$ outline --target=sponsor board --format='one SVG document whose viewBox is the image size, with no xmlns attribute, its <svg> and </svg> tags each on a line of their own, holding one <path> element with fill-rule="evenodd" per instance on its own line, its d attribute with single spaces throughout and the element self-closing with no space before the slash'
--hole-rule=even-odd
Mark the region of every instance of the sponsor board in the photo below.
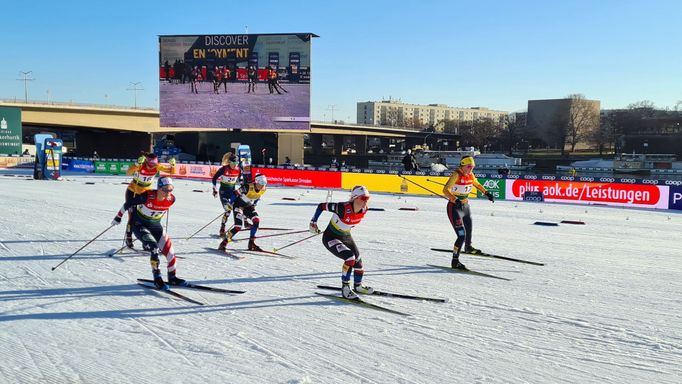
<svg viewBox="0 0 682 384">
<path fill-rule="evenodd" d="M 342 179 L 341 172 L 310 171 L 304 170 L 286 169 L 254 168 L 254 173 L 260 173 L 266 176 L 269 184 L 291 186 L 298 186 L 322 188 L 342 188 Z"/>
<path fill-rule="evenodd" d="M 95 172 L 95 166 L 93 161 L 87 160 L 83 160 L 68 158 L 64 158 L 62 164 L 62 169 L 73 172 L 89 172 L 87 173 Z"/>
<path fill-rule="evenodd" d="M 668 209 L 668 186 L 645 185 L 567 181 L 519 180 L 510 180 L 506 189 L 506 200 L 522 200 L 525 192 L 542 192 L 546 202 L 570 202 L 584 204 L 591 204 L 595 203 L 618 206 L 626 206 Z"/>
<path fill-rule="evenodd" d="M 22 168 L 29 168 L 33 166 L 35 159 L 28 157 L 20 157 L 0 156 L 0 168 L 15 168 L 13 167 Z"/>
<path fill-rule="evenodd" d="M 542 192 L 538 191 L 527 191 L 523 193 L 523 201 L 540 202 L 544 202 L 544 196 Z"/>
<path fill-rule="evenodd" d="M 372 192 L 382 192 L 432 196 L 436 194 L 443 196 L 443 188 L 449 177 L 443 176 L 429 176 L 405 175 L 404 178 L 397 175 L 363 174 L 343 173 L 342 186 L 345 189 L 350 189 L 357 185 L 364 185 Z M 496 199 L 504 199 L 505 195 L 505 180 L 482 178 L 477 179 L 487 190 L 491 192 Z M 468 197 L 473 198 L 481 198 L 485 196 L 474 188 Z"/>
<path fill-rule="evenodd" d="M 668 188 L 670 189 L 669 193 L 669 209 L 678 210 L 682 210 L 682 187 L 677 186 L 673 186 Z"/>
</svg>

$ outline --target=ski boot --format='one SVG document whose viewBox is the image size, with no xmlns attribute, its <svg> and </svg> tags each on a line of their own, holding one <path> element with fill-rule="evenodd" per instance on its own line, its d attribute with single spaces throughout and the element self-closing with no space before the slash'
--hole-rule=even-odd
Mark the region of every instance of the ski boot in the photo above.
<svg viewBox="0 0 682 384">
<path fill-rule="evenodd" d="M 256 246 L 255 242 L 253 238 L 249 240 L 248 246 L 248 250 L 251 251 L 256 251 L 260 252 L 264 251 L 257 245 Z"/>
<path fill-rule="evenodd" d="M 168 272 L 168 283 L 169 285 L 180 286 L 188 286 L 188 282 L 185 280 L 177 277 L 175 271 L 171 272 Z"/>
<path fill-rule="evenodd" d="M 232 242 L 232 233 L 229 231 L 226 232 L 226 237 L 222 240 L 218 248 L 218 250 L 223 251 L 227 250 L 226 249 L 227 244 Z"/>
<path fill-rule="evenodd" d="M 133 241 L 132 236 L 131 234 L 126 233 L 125 242 L 125 246 L 131 249 L 134 249 Z"/>
<path fill-rule="evenodd" d="M 160 290 L 168 290 L 170 289 L 168 285 L 163 281 L 161 274 L 159 270 L 153 270 L 153 278 L 155 287 Z"/>
<path fill-rule="evenodd" d="M 227 238 L 226 237 L 226 233 L 225 224 L 221 224 L 219 233 L 219 237 L 223 239 Z"/>
<path fill-rule="evenodd" d="M 465 249 L 464 253 L 470 254 L 473 255 L 479 255 L 483 253 L 480 249 L 474 248 L 473 246 L 469 245 L 465 247 Z"/>
<path fill-rule="evenodd" d="M 351 300 L 355 300 L 359 298 L 357 294 L 352 290 L 349 283 L 345 281 L 342 285 L 342 296 L 347 299 Z"/>
<path fill-rule="evenodd" d="M 354 291 L 358 293 L 365 294 L 373 294 L 375 290 L 371 287 L 362 285 L 363 284 L 355 284 L 354 287 Z"/>
<path fill-rule="evenodd" d="M 451 267 L 454 269 L 463 270 L 467 270 L 466 266 L 459 261 L 459 257 L 453 257 L 451 263 Z"/>
</svg>

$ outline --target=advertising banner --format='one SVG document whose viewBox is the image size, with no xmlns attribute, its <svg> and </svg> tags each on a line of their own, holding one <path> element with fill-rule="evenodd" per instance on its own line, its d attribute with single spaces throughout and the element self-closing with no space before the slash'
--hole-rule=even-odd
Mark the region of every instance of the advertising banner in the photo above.
<svg viewBox="0 0 682 384">
<path fill-rule="evenodd" d="M 0 156 L 0 168 L 29 168 L 33 167 L 35 159 L 30 157 L 18 157 Z"/>
<path fill-rule="evenodd" d="M 310 53 L 312 33 L 296 34 L 245 34 L 159 36 L 160 99 L 160 127 L 240 129 L 310 130 L 310 91 L 309 76 L 303 78 L 300 73 L 310 73 L 311 60 Z M 295 60 L 281 60 L 292 56 Z"/>
<path fill-rule="evenodd" d="M 292 186 L 299 186 L 321 188 L 342 188 L 342 174 L 339 172 L 313 171 L 284 169 L 262 168 L 254 168 L 254 174 L 259 173 L 264 174 L 267 178 L 269 184 Z"/>
<path fill-rule="evenodd" d="M 449 177 L 439 176 L 427 176 L 407 175 L 403 178 L 396 174 L 375 174 L 353 173 L 343 173 L 343 189 L 350 189 L 357 185 L 364 185 L 372 192 L 382 192 L 434 196 L 434 194 L 443 195 L 442 190 Z M 479 182 L 498 199 L 505 199 L 505 180 L 501 179 L 478 178 Z M 474 188 L 469 196 L 472 198 L 480 198 L 485 196 Z M 420 184 L 423 188 L 413 183 Z"/>
<path fill-rule="evenodd" d="M 185 178 L 190 178 L 211 180 L 216 171 L 220 168 L 218 165 L 187 164 L 186 164 L 176 164 L 176 174 L 172 177 Z"/>
<path fill-rule="evenodd" d="M 668 186 L 633 184 L 599 183 L 591 182 L 567 181 L 524 180 L 507 180 L 508 185 L 506 189 L 506 200 L 522 200 L 525 192 L 534 191 L 542 193 L 546 202 L 568 202 L 586 204 L 600 204 L 618 206 L 628 206 L 646 208 L 658 208 L 667 209 L 668 203 Z"/>
<path fill-rule="evenodd" d="M 90 173 L 95 172 L 95 165 L 93 161 L 89 160 L 81 160 L 79 159 L 63 158 L 62 169 L 65 170 L 75 172 L 88 172 Z"/>
<path fill-rule="evenodd" d="M 669 189 L 669 209 L 682 210 L 682 187 L 678 186 L 670 186 Z"/>
<path fill-rule="evenodd" d="M 0 154 L 11 155 L 22 155 L 22 130 L 21 109 L 13 107 L 0 107 Z"/>
</svg>

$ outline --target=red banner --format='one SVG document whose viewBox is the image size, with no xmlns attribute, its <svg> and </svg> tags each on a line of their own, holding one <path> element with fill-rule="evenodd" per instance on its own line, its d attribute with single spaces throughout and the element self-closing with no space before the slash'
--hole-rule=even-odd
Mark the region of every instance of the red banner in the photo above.
<svg viewBox="0 0 682 384">
<path fill-rule="evenodd" d="M 600 203 L 619 205 L 648 206 L 652 207 L 661 205 L 662 195 L 660 188 L 654 185 L 582 182 L 564 181 L 522 180 L 507 180 L 507 199 L 514 200 L 522 200 L 525 192 L 542 192 L 546 200 L 569 201 L 575 202 Z"/>
<path fill-rule="evenodd" d="M 299 186 L 325 188 L 341 188 L 342 184 L 341 179 L 341 172 L 317 171 L 281 169 L 267 168 L 254 168 L 254 175 L 258 173 L 264 174 L 267 178 L 269 184 L 292 186 Z"/>
</svg>

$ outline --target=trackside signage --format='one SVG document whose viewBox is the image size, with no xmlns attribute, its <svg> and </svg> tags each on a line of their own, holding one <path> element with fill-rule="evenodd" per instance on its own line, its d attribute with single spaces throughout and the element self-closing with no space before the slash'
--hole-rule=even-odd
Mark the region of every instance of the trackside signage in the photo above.
<svg viewBox="0 0 682 384">
<path fill-rule="evenodd" d="M 525 192 L 541 192 L 547 202 L 569 202 L 587 204 L 601 204 L 608 205 L 668 209 L 668 186 L 633 184 L 601 183 L 570 181 L 520 180 L 508 180 L 508 184 L 506 198 L 510 200 L 522 200 Z"/>
<path fill-rule="evenodd" d="M 682 187 L 678 186 L 671 186 L 673 187 L 668 187 L 670 188 L 669 197 L 669 209 L 680 210 L 682 210 Z"/>
</svg>

